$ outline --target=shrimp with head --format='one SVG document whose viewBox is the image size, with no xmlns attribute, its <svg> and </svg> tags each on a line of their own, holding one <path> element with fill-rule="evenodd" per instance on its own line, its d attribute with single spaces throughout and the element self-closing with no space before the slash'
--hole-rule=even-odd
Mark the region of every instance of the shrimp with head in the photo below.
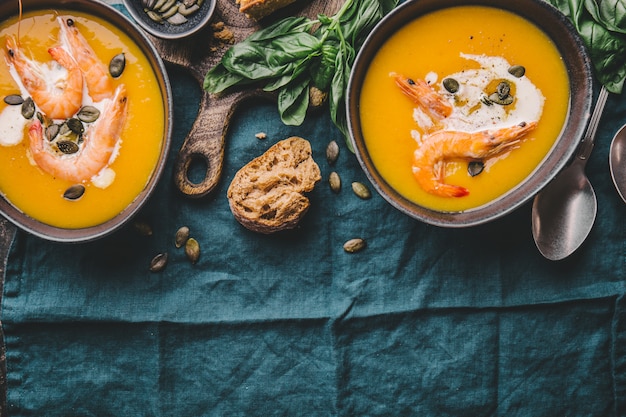
<svg viewBox="0 0 626 417">
<path fill-rule="evenodd" d="M 419 79 L 413 79 L 394 72 L 393 71 L 390 75 L 402 92 L 414 102 L 436 122 L 437 122 L 451 115 L 453 111 L 452 105 L 441 95 L 434 90 L 426 81 Z"/>
<path fill-rule="evenodd" d="M 55 177 L 74 182 L 81 182 L 89 180 L 96 175 L 109 164 L 125 122 L 128 102 L 127 93 L 123 84 L 116 89 L 113 97 L 105 102 L 100 117 L 86 130 L 82 147 L 77 153 L 66 155 L 57 155 L 50 147 L 44 136 L 43 127 L 39 120 L 35 120 L 29 129 L 30 151 L 34 161 L 42 170 Z"/>
<path fill-rule="evenodd" d="M 55 119 L 64 119 L 72 116 L 81 108 L 83 95 L 83 78 L 82 73 L 75 60 L 63 49 L 56 46 L 47 50 L 54 60 L 67 70 L 67 77 L 55 79 L 46 73 L 46 69 L 39 63 L 27 57 L 19 47 L 15 37 L 9 36 L 6 40 L 6 57 L 9 64 L 13 66 L 24 86 L 39 109 L 49 117 Z"/>
<path fill-rule="evenodd" d="M 536 127 L 537 122 L 523 122 L 514 126 L 492 130 L 483 130 L 471 133 L 459 131 L 439 130 L 424 137 L 422 143 L 414 153 L 412 168 L 414 177 L 422 188 L 429 193 L 445 197 L 460 197 L 468 195 L 469 191 L 461 186 L 445 183 L 445 161 L 455 159 L 482 160 L 500 155 L 513 149 L 519 145 L 524 137 Z"/>
<path fill-rule="evenodd" d="M 115 90 L 107 67 L 101 62 L 92 48 L 76 26 L 75 21 L 71 18 L 58 16 L 57 20 L 61 28 L 60 35 L 62 43 L 67 45 L 72 55 L 83 73 L 89 95 L 96 102 L 112 97 Z"/>
</svg>

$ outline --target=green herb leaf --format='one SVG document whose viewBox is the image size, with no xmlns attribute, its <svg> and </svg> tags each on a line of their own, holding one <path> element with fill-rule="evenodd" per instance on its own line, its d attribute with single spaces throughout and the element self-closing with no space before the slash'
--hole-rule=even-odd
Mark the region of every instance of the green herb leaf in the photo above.
<svg viewBox="0 0 626 417">
<path fill-rule="evenodd" d="M 626 69 L 622 61 L 626 55 L 626 26 L 624 21 L 626 17 L 623 0 L 603 0 L 599 3 L 595 0 L 546 0 L 568 16 L 585 42 L 595 69 L 598 80 L 603 84 L 613 93 L 621 93 L 626 77 Z"/>
<path fill-rule="evenodd" d="M 328 91 L 329 88 L 336 70 L 336 59 L 338 51 L 338 45 L 330 41 L 328 41 L 322 45 L 321 52 L 321 58 L 317 60 L 312 64 L 311 71 L 313 78 L 313 85 L 323 91 Z"/>
<path fill-rule="evenodd" d="M 358 49 L 376 23 L 397 5 L 399 0 L 346 0 L 340 10 L 333 16 L 320 15 L 316 21 L 303 17 L 289 17 L 256 32 L 243 41 L 234 45 L 226 52 L 218 65 L 207 72 L 203 86 L 209 92 L 218 93 L 234 86 L 264 81 L 264 91 L 278 91 L 278 108 L 282 121 L 289 125 L 299 125 L 304 121 L 308 107 L 309 87 L 313 85 L 329 93 L 331 118 L 343 134 L 347 137 L 344 97 L 352 66 Z M 311 34 L 312 28 L 317 24 L 317 29 Z"/>
<path fill-rule="evenodd" d="M 302 60 L 317 53 L 321 46 L 320 40 L 307 33 L 290 33 L 278 38 L 272 39 L 269 43 L 241 42 L 228 50 L 222 59 L 221 64 L 229 71 L 248 79 L 259 80 L 274 77 L 281 77 L 292 72 Z"/>
<path fill-rule="evenodd" d="M 240 75 L 228 71 L 222 64 L 218 64 L 207 73 L 204 79 L 203 86 L 204 89 L 212 93 L 219 93 L 231 87 L 242 83 L 246 79 Z"/>
<path fill-rule="evenodd" d="M 273 24 L 263 29 L 261 29 L 253 33 L 245 40 L 242 42 L 262 42 L 281 37 L 289 33 L 304 33 L 309 31 L 313 23 L 312 21 L 305 17 L 288 17 Z"/>
<path fill-rule="evenodd" d="M 307 77 L 301 77 L 293 83 L 281 89 L 278 96 L 278 108 L 283 124 L 298 126 L 304 121 L 309 102 L 309 89 L 310 79 Z"/>
</svg>

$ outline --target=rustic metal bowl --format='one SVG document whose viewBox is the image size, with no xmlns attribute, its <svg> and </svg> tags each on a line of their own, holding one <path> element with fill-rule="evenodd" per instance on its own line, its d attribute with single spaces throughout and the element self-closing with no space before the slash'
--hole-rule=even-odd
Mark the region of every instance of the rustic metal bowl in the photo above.
<svg viewBox="0 0 626 417">
<path fill-rule="evenodd" d="M 87 13 L 104 19 L 128 35 L 139 47 L 148 59 L 156 75 L 160 87 L 165 115 L 162 147 L 159 159 L 149 180 L 144 189 L 125 210 L 112 219 L 104 223 L 91 227 L 76 229 L 68 229 L 51 226 L 26 215 L 0 196 L 0 214 L 22 229 L 32 234 L 47 240 L 62 242 L 81 242 L 94 240 L 110 234 L 124 226 L 140 209 L 145 203 L 155 188 L 163 172 L 170 146 L 172 130 L 172 97 L 171 88 L 164 64 L 153 45 L 142 31 L 127 18 L 117 10 L 103 3 L 90 0 L 26 0 L 24 4 L 24 11 L 48 9 L 49 10 L 77 11 Z M 0 22 L 18 14 L 17 2 L 0 2 Z"/>
<path fill-rule="evenodd" d="M 566 16 L 546 2 L 539 0 L 520 0 L 505 2 L 498 0 L 408 0 L 385 17 L 368 36 L 354 63 L 346 95 L 346 106 L 349 132 L 359 163 L 376 190 L 391 204 L 402 212 L 414 218 L 433 225 L 445 227 L 468 227 L 488 222 L 512 212 L 532 198 L 565 166 L 573 155 L 583 135 L 589 117 L 593 90 L 591 63 L 582 40 Z M 387 183 L 374 166 L 362 135 L 359 108 L 360 91 L 370 63 L 382 45 L 401 27 L 421 16 L 434 11 L 461 5 L 480 5 L 504 9 L 526 18 L 544 31 L 552 40 L 562 55 L 570 81 L 570 99 L 567 117 L 560 135 L 546 157 L 524 181 L 504 195 L 480 207 L 458 212 L 445 212 L 432 210 L 421 206 L 405 198 Z"/>
<path fill-rule="evenodd" d="M 150 18 L 145 10 L 141 0 L 124 0 L 124 5 L 134 20 L 146 31 L 150 34 L 159 38 L 172 40 L 188 37 L 200 31 L 208 24 L 212 17 L 215 10 L 217 0 L 204 0 L 199 10 L 187 17 L 187 22 L 180 24 L 171 24 L 165 21 L 159 23 Z"/>
</svg>

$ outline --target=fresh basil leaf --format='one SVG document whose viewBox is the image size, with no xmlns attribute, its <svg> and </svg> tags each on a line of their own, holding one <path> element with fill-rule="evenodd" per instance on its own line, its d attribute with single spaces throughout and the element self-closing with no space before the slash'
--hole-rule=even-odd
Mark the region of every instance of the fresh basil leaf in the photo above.
<svg viewBox="0 0 626 417">
<path fill-rule="evenodd" d="M 389 4 L 384 5 L 377 0 L 357 0 L 359 5 L 352 10 L 351 13 L 344 15 L 341 20 L 341 27 L 345 38 L 349 40 L 350 44 L 357 49 L 361 47 L 362 44 L 371 31 L 387 12 L 385 9 L 391 5 L 394 7 L 398 4 L 398 0 L 389 0 Z"/>
<path fill-rule="evenodd" d="M 383 16 L 392 11 L 399 4 L 399 0 L 378 0 L 381 7 L 381 9 Z"/>
<path fill-rule="evenodd" d="M 224 66 L 219 64 L 211 69 L 205 76 L 203 83 L 203 88 L 207 91 L 213 93 L 219 93 L 243 81 L 245 79 L 240 75 L 229 72 Z"/>
<path fill-rule="evenodd" d="M 228 50 L 224 55 L 221 62 L 227 70 L 247 78 L 257 80 L 283 76 L 292 72 L 301 61 L 316 53 L 321 47 L 321 42 L 315 37 L 309 34 L 289 34 L 277 39 L 272 40 L 269 45 L 265 45 L 243 42 L 236 45 Z"/>
<path fill-rule="evenodd" d="M 350 48 L 341 48 L 337 54 L 335 75 L 333 78 L 329 95 L 329 103 L 331 118 L 334 123 L 342 133 L 349 149 L 353 151 L 352 145 L 349 140 L 345 104 L 345 94 L 350 74 L 351 63 L 354 59 L 355 51 Z"/>
<path fill-rule="evenodd" d="M 336 67 L 336 59 L 338 51 L 338 45 L 327 41 L 321 48 L 321 55 L 319 59 L 315 60 L 311 67 L 312 79 L 314 85 L 322 91 L 328 91 L 334 75 Z"/>
<path fill-rule="evenodd" d="M 310 79 L 307 77 L 300 77 L 297 82 L 291 83 L 281 89 L 278 95 L 278 108 L 283 124 L 297 126 L 302 124 L 305 118 L 309 103 L 309 89 Z"/>
<path fill-rule="evenodd" d="M 300 33 L 296 34 L 288 34 L 279 38 L 272 40 L 268 49 L 276 50 L 275 56 L 285 60 L 291 60 L 299 58 L 304 58 L 313 53 L 321 49 L 323 43 L 316 37 L 307 33 Z"/>
<path fill-rule="evenodd" d="M 626 39 L 625 30 L 622 22 L 625 18 L 623 13 L 611 15 L 612 11 L 618 12 L 624 9 L 623 0 L 602 0 L 601 6 L 594 0 L 546 0 L 566 15 L 571 20 L 587 46 L 598 80 L 612 93 L 621 93 L 626 77 L 626 69 L 623 64 L 623 58 L 626 53 Z"/>
<path fill-rule="evenodd" d="M 293 66 L 293 71 L 279 78 L 275 78 L 271 81 L 264 87 L 264 91 L 268 91 L 269 92 L 274 91 L 286 85 L 290 82 L 294 80 L 309 69 L 309 61 L 315 57 L 315 54 L 306 59 L 301 61 L 296 65 Z"/>
<path fill-rule="evenodd" d="M 288 17 L 253 33 L 242 42 L 263 42 L 272 39 L 278 38 L 289 33 L 301 33 L 308 32 L 312 24 L 313 24 L 311 20 L 305 17 Z"/>
<path fill-rule="evenodd" d="M 610 92 L 617 93 L 621 93 L 626 77 L 626 68 L 622 57 L 626 56 L 626 43 L 621 40 L 602 26 L 593 22 L 587 21 L 580 25 L 580 30 L 581 34 L 586 41 L 592 45 L 589 48 L 589 53 L 595 69 L 597 78 Z"/>
<path fill-rule="evenodd" d="M 596 21 L 601 23 L 607 30 L 618 33 L 626 34 L 626 4 L 624 1 L 606 0 L 600 1 L 599 4 L 593 0 L 585 0 L 585 7 Z"/>
</svg>

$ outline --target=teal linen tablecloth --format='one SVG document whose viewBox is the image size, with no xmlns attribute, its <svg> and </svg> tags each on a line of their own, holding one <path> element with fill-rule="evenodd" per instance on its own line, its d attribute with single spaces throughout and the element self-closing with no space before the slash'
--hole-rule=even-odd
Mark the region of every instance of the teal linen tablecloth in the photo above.
<svg viewBox="0 0 626 417">
<path fill-rule="evenodd" d="M 493 223 L 463 230 L 437 228 L 405 217 L 377 195 L 362 201 L 349 190 L 350 181 L 368 181 L 325 112 L 311 116 L 300 128 L 283 126 L 272 103 L 257 102 L 236 114 L 228 137 L 222 181 L 210 197 L 196 201 L 183 197 L 171 179 L 175 157 L 194 119 L 201 92 L 182 70 L 169 68 L 174 94 L 174 138 L 166 172 L 151 200 L 137 217 L 153 226 L 153 236 L 140 236 L 132 225 L 102 240 L 82 245 L 53 244 L 19 231 L 11 248 L 4 284 L 1 319 L 6 351 L 5 416 L 481 416 L 626 416 L 626 207 L 613 188 L 608 169 L 609 140 L 626 119 L 626 97 L 612 95 L 600 125 L 597 144 L 587 170 L 598 196 L 599 208 L 596 224 L 583 248 L 563 262 L 543 260 L 532 241 L 529 204 Z M 294 134 L 309 139 L 325 180 L 311 193 L 312 208 L 296 230 L 271 236 L 255 234 L 238 225 L 229 210 L 225 192 L 237 169 L 278 141 Z M 333 139 L 342 144 L 336 169 L 345 185 L 337 196 L 325 184 L 331 169 L 325 161 L 325 145 Z M 174 244 L 174 232 L 185 224 L 201 246 L 201 257 L 194 266 Z M 346 254 L 341 245 L 353 236 L 367 239 L 368 247 L 360 253 Z M 150 273 L 147 266 L 155 254 L 168 251 L 169 263 L 161 273 Z M 269 135 L 264 141 L 254 137 L 260 130 Z"/>
</svg>

